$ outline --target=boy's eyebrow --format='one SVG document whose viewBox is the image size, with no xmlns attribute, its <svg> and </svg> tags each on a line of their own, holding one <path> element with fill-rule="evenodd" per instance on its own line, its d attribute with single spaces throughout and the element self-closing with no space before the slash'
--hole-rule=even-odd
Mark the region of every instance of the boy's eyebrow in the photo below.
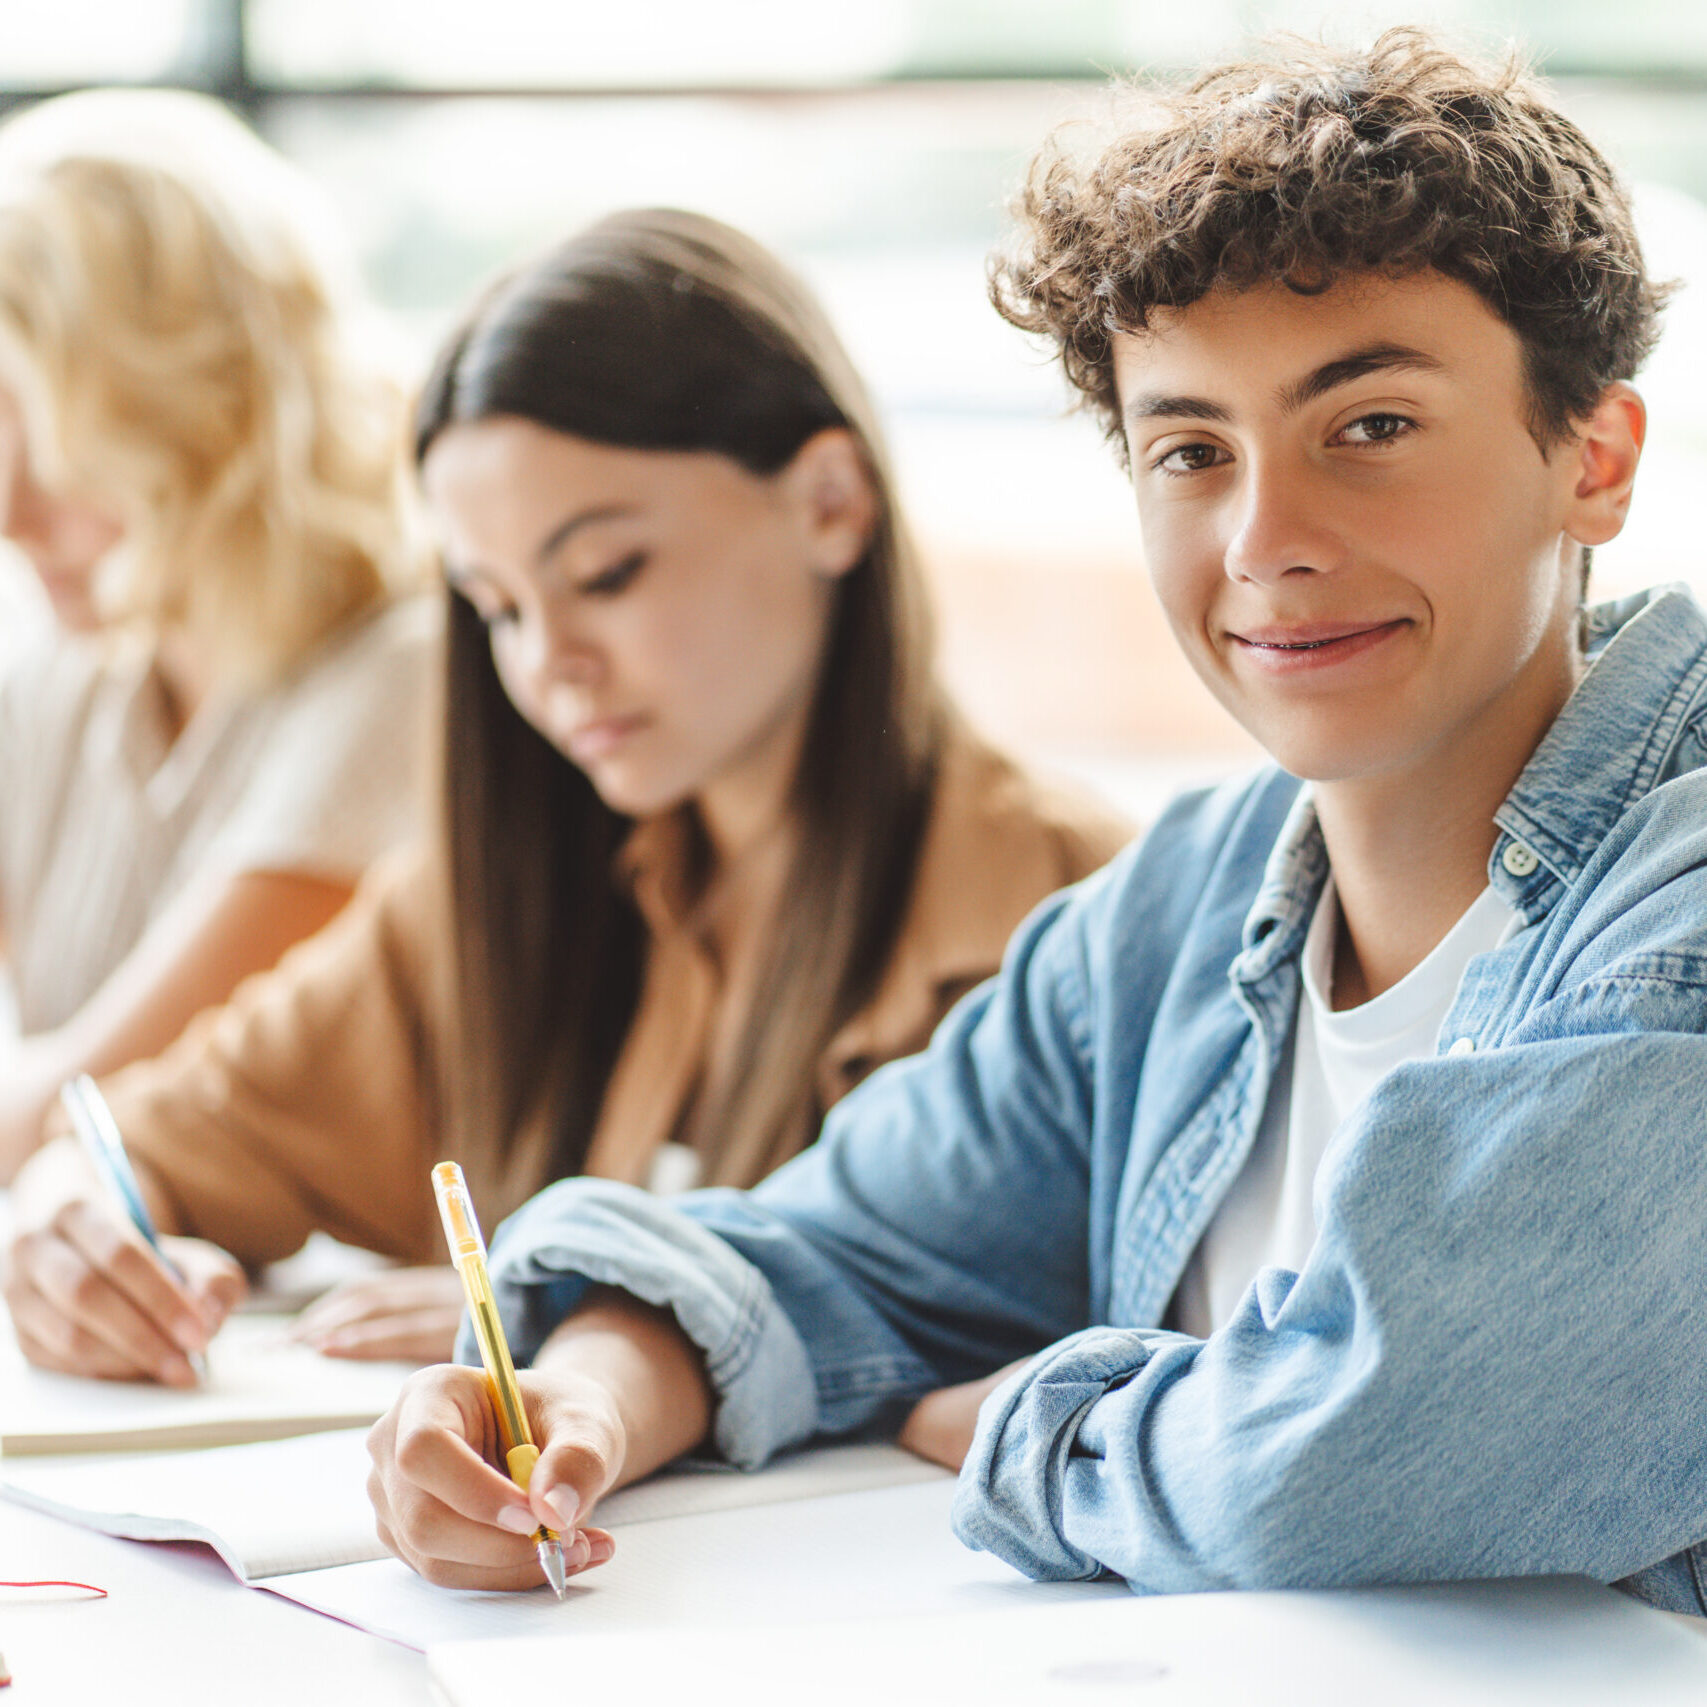
<svg viewBox="0 0 1707 1707">
<path fill-rule="evenodd" d="M 1147 393 L 1135 397 L 1123 412 L 1127 422 L 1161 418 L 1180 418 L 1227 422 L 1232 421 L 1232 413 L 1228 408 L 1207 398 L 1173 394 Z"/>
<path fill-rule="evenodd" d="M 1445 364 L 1425 351 L 1389 341 L 1379 341 L 1360 348 L 1320 366 L 1302 380 L 1281 388 L 1277 397 L 1283 412 L 1290 413 L 1338 387 L 1377 371 L 1392 370 L 1438 373 L 1445 371 Z"/>
<path fill-rule="evenodd" d="M 1321 365 L 1303 378 L 1281 388 L 1276 396 L 1283 413 L 1293 412 L 1342 385 L 1382 370 L 1444 373 L 1446 364 L 1421 349 L 1389 341 L 1380 341 L 1361 347 Z M 1141 393 L 1124 410 L 1125 421 L 1132 422 L 1161 418 L 1230 422 L 1233 418 L 1230 408 L 1207 397 L 1180 394 Z"/>
</svg>

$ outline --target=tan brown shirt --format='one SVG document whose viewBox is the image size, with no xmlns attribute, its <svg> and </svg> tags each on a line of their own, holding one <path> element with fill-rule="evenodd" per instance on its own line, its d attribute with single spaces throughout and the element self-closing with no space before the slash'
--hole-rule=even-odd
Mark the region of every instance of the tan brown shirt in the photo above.
<svg viewBox="0 0 1707 1707">
<path fill-rule="evenodd" d="M 167 1228 L 209 1238 L 251 1264 L 288 1256 L 313 1229 L 408 1261 L 432 1261 L 443 1255 L 428 1170 L 446 1156 L 460 1161 L 489 1226 L 549 1182 L 549 1136 L 527 1133 L 507 1160 L 443 1127 L 438 1089 L 449 1024 L 443 969 L 427 964 L 427 862 L 419 852 L 376 869 L 347 910 L 326 930 L 240 989 L 229 1006 L 200 1017 L 164 1057 L 120 1072 L 105 1086 L 133 1157 Z M 1040 898 L 1103 864 L 1131 833 L 1107 810 L 1039 783 L 962 730 L 952 737 L 939 773 L 913 890 L 895 951 L 871 1001 L 833 1036 L 817 1066 L 815 1108 L 803 1111 L 801 1142 L 809 1141 L 820 1114 L 880 1064 L 920 1048 L 954 1000 L 997 968 L 1008 936 Z M 609 1085 L 589 1153 L 588 1172 L 644 1184 L 660 1147 L 678 1136 L 704 1071 L 724 995 L 714 959 L 682 910 L 668 903 L 668 841 L 634 848 L 636 897 L 651 934 L 638 1011 Z"/>
</svg>

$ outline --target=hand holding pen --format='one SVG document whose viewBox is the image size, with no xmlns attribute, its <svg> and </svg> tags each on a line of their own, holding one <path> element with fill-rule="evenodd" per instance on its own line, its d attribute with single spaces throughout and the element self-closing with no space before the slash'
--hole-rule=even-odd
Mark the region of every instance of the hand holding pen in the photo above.
<svg viewBox="0 0 1707 1707">
<path fill-rule="evenodd" d="M 433 1184 L 453 1262 L 464 1285 L 469 1313 L 484 1363 L 501 1450 L 510 1479 L 526 1494 L 538 1456 L 485 1264 L 485 1245 L 459 1165 L 444 1161 L 433 1168 Z M 564 1597 L 567 1575 L 564 1547 L 557 1530 L 540 1524 L 530 1533 L 543 1574 L 560 1601 Z"/>
<path fill-rule="evenodd" d="M 240 1267 L 225 1253 L 196 1239 L 158 1239 L 119 1140 L 122 1180 L 108 1144 L 118 1131 L 98 1090 L 86 1079 L 67 1086 L 62 1098 L 80 1137 L 52 1144 L 28 1164 L 14 1192 L 14 1239 L 6 1261 L 6 1298 L 20 1345 L 30 1361 L 46 1369 L 118 1379 L 153 1379 L 170 1386 L 193 1387 L 199 1378 L 192 1362 L 248 1287 Z"/>
</svg>

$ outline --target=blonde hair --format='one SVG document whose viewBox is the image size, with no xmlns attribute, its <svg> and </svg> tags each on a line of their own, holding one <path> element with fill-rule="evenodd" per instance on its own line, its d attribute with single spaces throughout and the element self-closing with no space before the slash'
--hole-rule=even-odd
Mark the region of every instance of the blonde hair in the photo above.
<svg viewBox="0 0 1707 1707">
<path fill-rule="evenodd" d="M 45 484 L 107 504 L 126 525 L 126 544 L 99 589 L 103 617 L 183 634 L 219 679 L 258 687 L 281 677 L 324 637 L 415 577 L 421 559 L 410 524 L 402 393 L 361 339 L 359 295 L 310 184 L 223 108 L 205 97 L 170 91 L 94 90 L 47 101 L 0 127 L 0 377 L 16 391 L 36 472 Z"/>
</svg>

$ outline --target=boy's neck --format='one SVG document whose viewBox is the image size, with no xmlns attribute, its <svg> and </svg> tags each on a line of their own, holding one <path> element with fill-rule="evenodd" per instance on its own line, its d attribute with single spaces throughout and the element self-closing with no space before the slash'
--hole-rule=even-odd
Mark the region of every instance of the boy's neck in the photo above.
<svg viewBox="0 0 1707 1707">
<path fill-rule="evenodd" d="M 1331 1003 L 1335 1011 L 1356 1007 L 1393 987 L 1428 956 L 1487 886 L 1487 862 L 1499 833 L 1493 818 L 1586 668 L 1574 647 L 1511 707 L 1403 776 L 1388 775 L 1316 784 L 1316 811 L 1328 851 L 1339 903 Z"/>
</svg>

